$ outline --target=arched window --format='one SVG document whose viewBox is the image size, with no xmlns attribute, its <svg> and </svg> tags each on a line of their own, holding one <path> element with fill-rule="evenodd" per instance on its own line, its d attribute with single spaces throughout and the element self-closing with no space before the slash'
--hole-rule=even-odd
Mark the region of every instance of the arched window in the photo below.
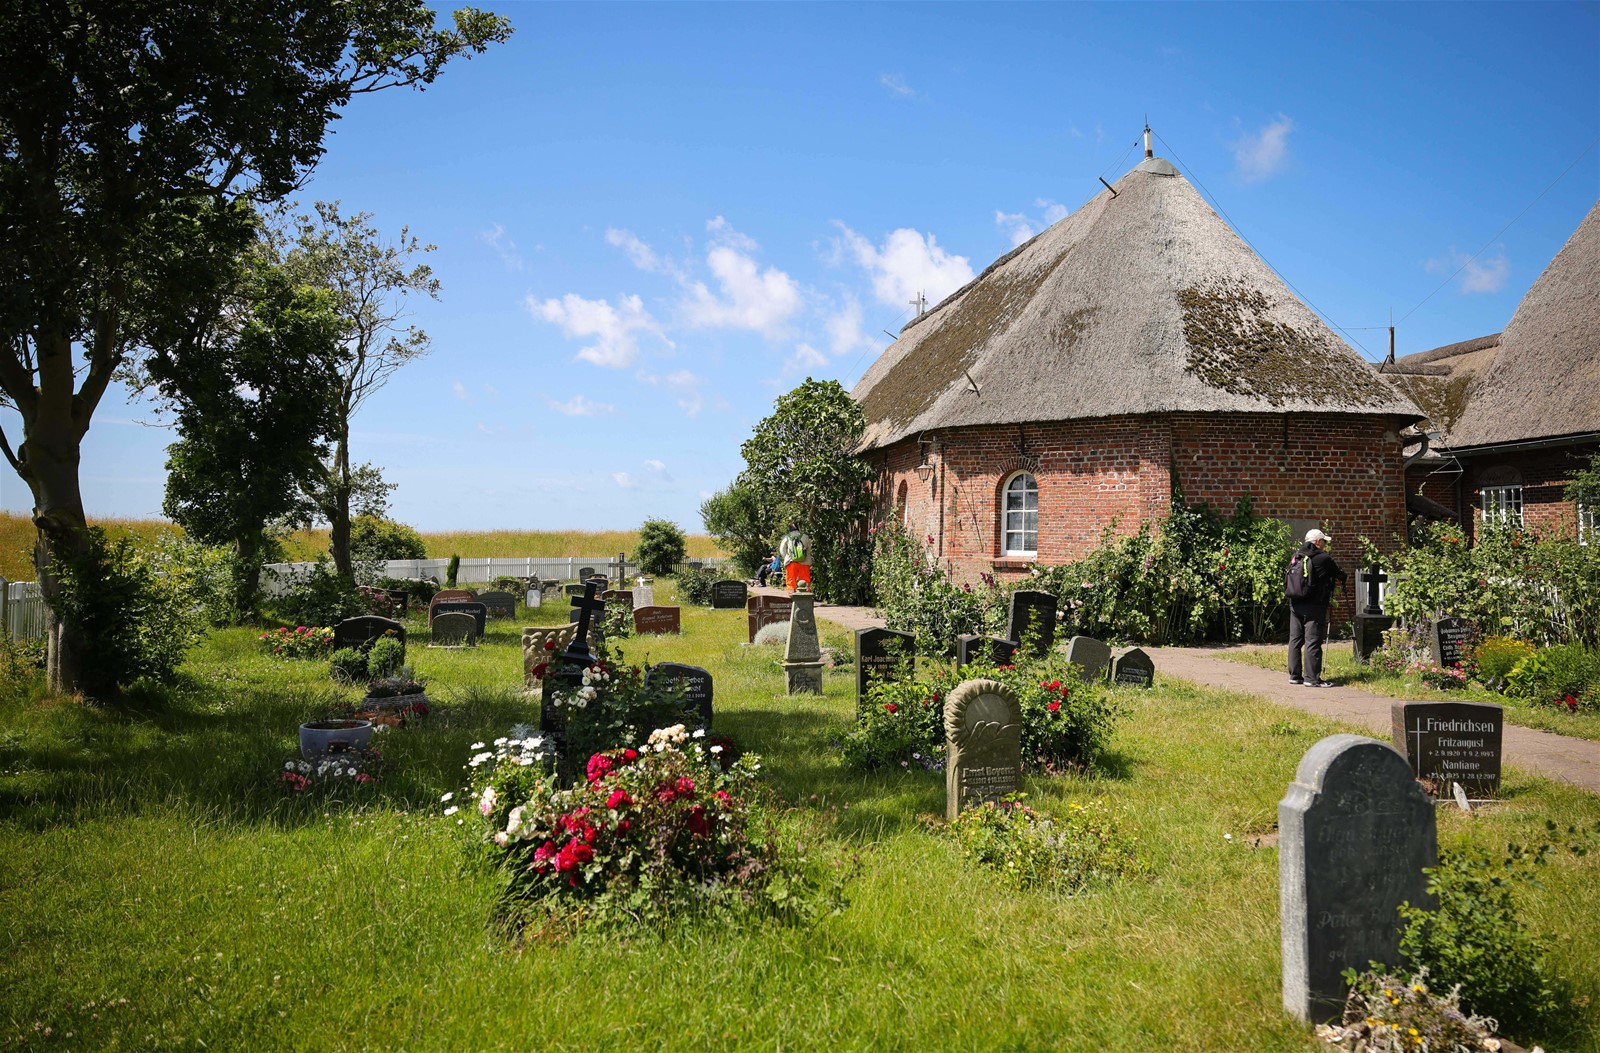
<svg viewBox="0 0 1600 1053">
<path fill-rule="evenodd" d="M 902 524 L 909 530 L 911 523 L 908 496 L 908 485 L 905 481 L 901 481 L 898 488 L 897 501 L 902 517 Z"/>
<path fill-rule="evenodd" d="M 1006 481 L 1003 492 L 1001 522 L 1003 555 L 1031 557 L 1037 555 L 1038 488 L 1034 476 L 1025 472 L 1019 472 Z"/>
</svg>

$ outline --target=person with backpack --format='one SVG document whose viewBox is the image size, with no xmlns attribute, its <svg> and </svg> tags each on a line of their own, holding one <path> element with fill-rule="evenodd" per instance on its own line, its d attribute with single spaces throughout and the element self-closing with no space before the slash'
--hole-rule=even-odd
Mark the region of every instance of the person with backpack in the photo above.
<svg viewBox="0 0 1600 1053">
<path fill-rule="evenodd" d="M 1286 597 L 1290 606 L 1290 626 L 1288 660 L 1289 680 L 1291 684 L 1322 688 L 1335 686 L 1322 678 L 1322 646 L 1328 631 L 1329 607 L 1335 583 L 1347 583 L 1347 575 L 1325 550 L 1332 539 L 1320 529 L 1311 529 L 1306 534 L 1304 544 L 1292 555 L 1286 575 Z"/>
<path fill-rule="evenodd" d="M 808 557 L 809 539 L 802 534 L 796 523 L 790 521 L 788 531 L 780 541 L 778 554 L 784 569 L 786 587 L 791 592 L 796 590 L 800 582 L 804 581 L 809 589 L 811 577 Z"/>
</svg>

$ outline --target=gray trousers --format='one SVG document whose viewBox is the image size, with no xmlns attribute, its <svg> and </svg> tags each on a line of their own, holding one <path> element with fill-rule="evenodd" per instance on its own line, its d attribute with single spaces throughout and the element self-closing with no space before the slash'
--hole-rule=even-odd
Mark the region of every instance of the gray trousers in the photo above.
<svg viewBox="0 0 1600 1053">
<path fill-rule="evenodd" d="M 1327 605 L 1290 604 L 1290 628 L 1288 648 L 1288 673 L 1291 678 L 1303 678 L 1309 681 L 1321 680 L 1322 662 L 1322 646 L 1327 634 L 1329 609 Z M 1304 651 L 1304 661 L 1302 664 L 1302 646 Z"/>
</svg>

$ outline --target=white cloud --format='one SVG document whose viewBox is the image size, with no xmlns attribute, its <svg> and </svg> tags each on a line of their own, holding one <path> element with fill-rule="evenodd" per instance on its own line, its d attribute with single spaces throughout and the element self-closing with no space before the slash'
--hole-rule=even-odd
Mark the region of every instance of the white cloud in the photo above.
<svg viewBox="0 0 1600 1053">
<path fill-rule="evenodd" d="M 567 416 L 594 416 L 602 414 L 610 414 L 616 412 L 613 404 L 595 402 L 579 393 L 563 403 L 547 397 L 545 401 L 550 407 Z"/>
<path fill-rule="evenodd" d="M 638 269 L 653 272 L 660 270 L 660 261 L 651 248 L 629 230 L 616 228 L 608 228 L 605 235 L 606 241 L 614 246 L 623 248 L 630 260 Z"/>
<path fill-rule="evenodd" d="M 1244 134 L 1232 144 L 1237 173 L 1245 182 L 1259 182 L 1277 174 L 1287 162 L 1287 137 L 1295 128 L 1294 121 L 1280 113 L 1277 119 L 1267 124 L 1257 132 Z"/>
<path fill-rule="evenodd" d="M 842 308 L 827 317 L 824 324 L 829 340 L 829 352 L 835 357 L 847 354 L 862 346 L 875 346 L 875 342 L 863 332 L 863 311 L 860 303 L 854 296 L 846 294 Z"/>
<path fill-rule="evenodd" d="M 916 93 L 914 89 L 908 85 L 903 75 L 899 73 L 886 73 L 879 74 L 879 83 L 896 97 L 905 98 L 915 97 Z"/>
<path fill-rule="evenodd" d="M 753 239 L 736 230 L 723 216 L 719 215 L 706 222 L 706 228 L 714 243 L 725 245 L 746 253 L 753 253 L 759 250 L 759 244 Z"/>
<path fill-rule="evenodd" d="M 628 472 L 614 472 L 612 477 L 616 485 L 622 489 L 636 489 L 638 484 Z"/>
<path fill-rule="evenodd" d="M 1047 198 L 1037 198 L 1033 204 L 1042 211 L 1038 217 L 1031 217 L 1024 213 L 1007 213 L 1001 210 L 995 210 L 995 222 L 1008 233 L 1013 247 L 1021 245 L 1040 231 L 1058 222 L 1070 213 L 1066 206 Z"/>
<path fill-rule="evenodd" d="M 1452 249 L 1447 255 L 1428 260 L 1425 265 L 1427 272 L 1459 271 L 1461 294 L 1499 293 L 1506 286 L 1510 272 L 1509 261 L 1502 250 L 1493 256 L 1471 258 Z"/>
<path fill-rule="evenodd" d="M 498 223 L 489 229 L 479 233 L 479 239 L 494 249 L 508 268 L 521 271 L 525 266 L 515 243 L 506 232 L 504 226 Z"/>
<path fill-rule="evenodd" d="M 835 221 L 842 232 L 845 246 L 856 262 L 871 274 L 875 297 L 882 302 L 903 308 L 921 292 L 926 294 L 931 305 L 972 280 L 973 274 L 968 258 L 950 254 L 937 245 L 934 234 L 924 235 L 914 229 L 902 228 L 891 232 L 880 247 L 875 245 L 840 221 Z"/>
<path fill-rule="evenodd" d="M 803 343 L 797 345 L 789 363 L 798 370 L 819 369 L 827 365 L 829 361 L 828 357 L 809 344 Z"/>
<path fill-rule="evenodd" d="M 788 274 L 771 266 L 763 270 L 751 254 L 756 248 L 755 242 L 736 231 L 720 216 L 707 224 L 716 242 L 706 255 L 706 262 L 719 287 L 715 294 L 702 282 L 691 282 L 680 305 L 686 325 L 699 328 L 742 328 L 773 335 L 802 307 L 800 287 Z"/>
<path fill-rule="evenodd" d="M 577 357 L 603 367 L 620 368 L 629 366 L 637 359 L 638 347 L 635 334 L 642 331 L 653 333 L 672 346 L 658 324 L 644 308 L 639 296 L 621 296 L 615 308 L 607 300 L 588 300 L 569 292 L 559 300 L 549 299 L 541 302 L 531 295 L 525 301 L 535 317 L 559 326 L 568 338 L 595 338 L 594 342 L 580 350 Z"/>
<path fill-rule="evenodd" d="M 657 374 L 641 373 L 637 379 L 653 387 L 665 387 L 674 392 L 676 404 L 690 417 L 696 416 L 704 406 L 704 398 L 699 390 L 700 378 L 685 368 L 663 376 Z"/>
<path fill-rule="evenodd" d="M 644 467 L 658 473 L 665 473 L 665 464 L 660 459 L 646 459 L 643 463 Z"/>
<path fill-rule="evenodd" d="M 462 401 L 470 401 L 470 396 L 464 385 L 459 380 L 452 383 L 452 391 L 455 397 Z"/>
</svg>

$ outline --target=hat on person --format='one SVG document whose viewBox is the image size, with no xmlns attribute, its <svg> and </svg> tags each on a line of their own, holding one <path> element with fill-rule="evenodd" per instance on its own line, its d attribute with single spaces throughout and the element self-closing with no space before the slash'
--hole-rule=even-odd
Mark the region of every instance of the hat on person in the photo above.
<svg viewBox="0 0 1600 1053">
<path fill-rule="evenodd" d="M 1331 537 L 1319 529 L 1314 528 L 1308 531 L 1305 537 L 1305 542 L 1309 544 L 1314 544 L 1318 542 L 1327 542 L 1331 543 L 1332 539 Z"/>
</svg>

